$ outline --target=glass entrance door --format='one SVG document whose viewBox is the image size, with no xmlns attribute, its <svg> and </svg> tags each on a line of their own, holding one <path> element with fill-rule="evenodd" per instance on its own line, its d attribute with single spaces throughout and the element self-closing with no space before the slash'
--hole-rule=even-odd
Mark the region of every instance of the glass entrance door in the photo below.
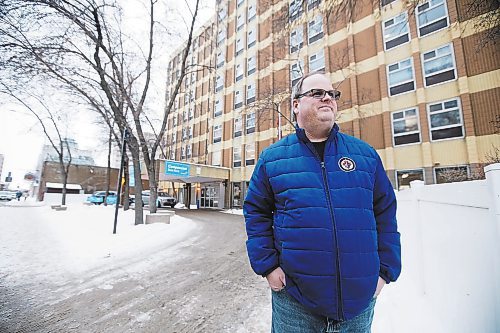
<svg viewBox="0 0 500 333">
<path fill-rule="evenodd" d="M 218 206 L 218 192 L 216 188 L 212 186 L 202 187 L 201 190 L 200 207 L 203 208 L 217 208 Z"/>
</svg>

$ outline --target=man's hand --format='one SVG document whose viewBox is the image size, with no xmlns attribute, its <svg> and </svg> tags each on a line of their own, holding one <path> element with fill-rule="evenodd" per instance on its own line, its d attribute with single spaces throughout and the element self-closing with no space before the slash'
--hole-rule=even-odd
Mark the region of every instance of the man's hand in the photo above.
<svg viewBox="0 0 500 333">
<path fill-rule="evenodd" d="M 385 280 L 380 277 L 379 276 L 375 293 L 374 298 L 378 296 L 380 293 L 382 289 L 385 285 L 386 284 Z"/>
<path fill-rule="evenodd" d="M 286 284 L 284 271 L 279 267 L 266 276 L 266 278 L 271 289 L 275 291 L 279 291 L 284 288 Z"/>
</svg>

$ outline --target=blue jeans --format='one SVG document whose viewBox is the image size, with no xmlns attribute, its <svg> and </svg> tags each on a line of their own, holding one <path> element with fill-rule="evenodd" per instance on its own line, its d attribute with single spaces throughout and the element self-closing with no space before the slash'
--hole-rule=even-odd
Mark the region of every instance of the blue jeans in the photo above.
<svg viewBox="0 0 500 333">
<path fill-rule="evenodd" d="M 328 333 L 332 332 L 345 333 L 370 333 L 376 298 L 372 299 L 367 309 L 357 316 L 347 321 L 335 322 L 326 318 L 326 317 L 314 314 L 309 311 L 286 292 L 284 288 L 278 292 L 272 291 L 272 333 Z"/>
</svg>

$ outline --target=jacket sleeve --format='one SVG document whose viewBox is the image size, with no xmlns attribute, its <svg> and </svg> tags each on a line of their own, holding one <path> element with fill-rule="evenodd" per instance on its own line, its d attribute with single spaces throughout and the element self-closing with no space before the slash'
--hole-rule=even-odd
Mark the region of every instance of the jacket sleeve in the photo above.
<svg viewBox="0 0 500 333">
<path fill-rule="evenodd" d="M 375 217 L 377 225 L 378 243 L 378 250 L 380 261 L 380 270 L 379 274 L 387 283 L 396 281 L 401 271 L 401 254 L 400 235 L 397 229 L 396 210 L 397 205 L 394 190 L 386 174 L 379 156 L 377 155 L 377 166 L 375 174 L 374 192 L 373 205 Z"/>
<path fill-rule="evenodd" d="M 265 162 L 262 155 L 258 161 L 253 173 L 244 203 L 243 209 L 245 218 L 248 239 L 246 243 L 248 255 L 252 269 L 258 274 L 264 276 L 279 266 L 279 260 L 277 251 L 274 246 L 273 225 L 273 213 L 275 209 L 274 196 L 265 168 Z"/>
</svg>

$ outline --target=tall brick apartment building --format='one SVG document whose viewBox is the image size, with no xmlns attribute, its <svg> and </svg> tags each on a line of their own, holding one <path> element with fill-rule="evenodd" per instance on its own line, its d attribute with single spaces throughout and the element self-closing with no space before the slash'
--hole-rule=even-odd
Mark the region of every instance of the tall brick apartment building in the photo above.
<svg viewBox="0 0 500 333">
<path fill-rule="evenodd" d="M 500 113 L 500 43 L 486 42 L 490 28 L 481 25 L 489 10 L 470 11 L 470 0 L 430 0 L 412 8 L 401 0 L 383 0 L 381 4 L 367 0 L 359 1 L 354 11 L 342 14 L 335 13 L 334 1 L 294 0 L 236 0 L 217 2 L 216 16 L 205 25 L 194 39 L 188 59 L 189 70 L 175 102 L 175 109 L 169 116 L 167 136 L 169 159 L 192 165 L 225 167 L 229 175 L 226 181 L 215 178 L 183 178 L 184 183 L 198 182 L 192 190 L 192 196 L 205 202 L 209 196 L 220 199 L 224 196 L 225 206 L 240 206 L 257 159 L 262 150 L 294 129 L 286 119 L 291 119 L 290 96 L 291 87 L 305 71 L 324 69 L 341 92 L 339 125 L 342 131 L 365 140 L 378 151 L 395 188 L 403 188 L 412 180 L 421 179 L 430 184 L 448 180 L 446 176 L 452 170 L 456 179 L 465 178 L 484 162 L 493 146 L 500 146 L 499 126 L 493 122 Z M 182 53 L 181 47 L 168 66 L 167 99 L 177 81 Z M 175 177 L 161 178 L 160 186 L 167 187 Z"/>
</svg>

